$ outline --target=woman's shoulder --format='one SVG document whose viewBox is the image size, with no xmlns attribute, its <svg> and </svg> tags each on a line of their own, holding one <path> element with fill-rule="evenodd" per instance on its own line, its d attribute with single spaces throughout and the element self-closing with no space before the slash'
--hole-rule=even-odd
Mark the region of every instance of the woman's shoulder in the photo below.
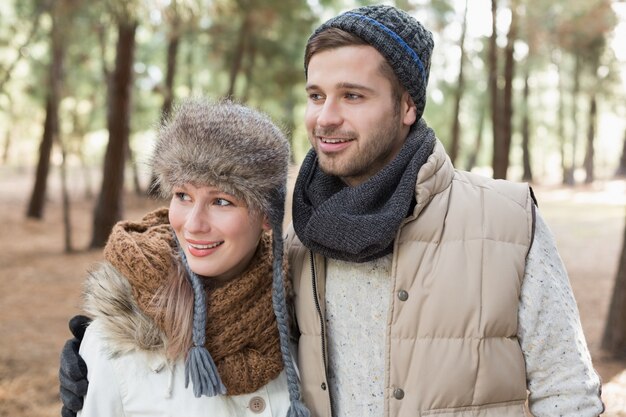
<svg viewBox="0 0 626 417">
<path fill-rule="evenodd" d="M 112 355 L 117 355 L 137 350 L 160 351 L 164 349 L 165 341 L 165 336 L 153 319 L 142 310 L 133 295 L 132 287 L 127 278 L 108 262 L 104 262 L 96 269 L 91 271 L 85 282 L 83 294 L 84 302 L 84 310 L 93 318 L 95 327 L 88 333 L 93 333 L 91 337 L 104 340 Z"/>
</svg>

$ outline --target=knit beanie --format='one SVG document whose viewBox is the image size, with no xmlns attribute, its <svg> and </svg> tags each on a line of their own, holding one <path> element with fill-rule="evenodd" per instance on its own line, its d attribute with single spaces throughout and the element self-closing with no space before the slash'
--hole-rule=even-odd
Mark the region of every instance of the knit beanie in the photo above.
<svg viewBox="0 0 626 417">
<path fill-rule="evenodd" d="M 272 229 L 273 274 L 272 291 L 272 301 L 279 331 L 281 352 L 287 376 L 291 404 L 287 417 L 308 416 L 309 412 L 302 402 L 298 379 L 289 348 L 290 339 L 283 271 L 283 240 L 282 229 L 289 158 L 289 143 L 283 133 L 271 121 L 268 117 L 255 110 L 227 100 L 220 101 L 192 98 L 178 104 L 171 116 L 159 127 L 151 164 L 162 197 L 171 197 L 173 188 L 188 183 L 198 186 L 211 185 L 245 202 L 249 210 L 257 210 L 267 215 Z M 185 368 L 186 386 L 191 378 L 195 396 L 226 394 L 213 359 L 205 347 L 206 307 L 205 293 L 199 277 L 190 268 L 183 251 L 179 249 L 181 257 L 194 293 L 194 307 L 192 336 L 193 346 L 188 354 Z"/>
<path fill-rule="evenodd" d="M 326 29 L 331 28 L 337 28 L 356 35 L 378 50 L 390 65 L 402 85 L 409 93 L 417 109 L 418 119 L 422 116 L 426 102 L 426 89 L 429 75 L 431 54 L 434 44 L 431 32 L 426 29 L 414 18 L 407 13 L 392 6 L 380 5 L 375 5 L 357 8 L 343 13 L 330 19 L 318 27 L 309 38 L 309 42 Z M 305 64 L 305 75 L 308 70 Z"/>
</svg>

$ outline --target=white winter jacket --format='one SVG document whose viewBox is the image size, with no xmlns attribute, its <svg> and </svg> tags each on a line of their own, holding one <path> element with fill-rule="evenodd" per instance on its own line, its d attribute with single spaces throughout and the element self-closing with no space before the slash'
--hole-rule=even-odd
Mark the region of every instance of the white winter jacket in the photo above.
<svg viewBox="0 0 626 417">
<path fill-rule="evenodd" d="M 86 362 L 88 367 L 89 391 L 85 399 L 83 410 L 78 413 L 78 417 L 147 416 L 157 417 L 162 416 L 200 417 L 205 416 L 257 416 L 270 417 L 285 416 L 289 406 L 286 375 L 284 371 L 274 380 L 254 393 L 229 397 L 223 396 L 194 398 L 192 387 L 184 388 L 184 364 L 182 360 L 169 367 L 162 355 L 145 351 L 136 351 L 113 358 L 108 357 L 106 344 L 102 336 L 102 328 L 100 320 L 95 320 L 87 329 L 79 352 Z"/>
<path fill-rule="evenodd" d="M 95 318 L 87 329 L 80 348 L 80 354 L 87 364 L 89 385 L 83 408 L 77 417 L 120 417 L 145 416 L 158 417 L 245 416 L 284 417 L 290 405 L 285 370 L 275 379 L 254 393 L 234 396 L 194 397 L 192 383 L 185 389 L 184 363 L 182 359 L 174 363 L 168 363 L 163 352 L 161 336 L 150 319 L 139 310 L 132 298 L 128 281 L 110 265 L 105 263 L 101 269 L 95 272 L 98 285 L 91 285 L 86 308 Z"/>
</svg>

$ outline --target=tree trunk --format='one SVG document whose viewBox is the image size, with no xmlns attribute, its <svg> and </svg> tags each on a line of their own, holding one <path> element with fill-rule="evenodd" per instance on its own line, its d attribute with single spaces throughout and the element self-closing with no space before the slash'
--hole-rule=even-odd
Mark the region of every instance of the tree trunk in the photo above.
<svg viewBox="0 0 626 417">
<path fill-rule="evenodd" d="M 122 201 L 123 193 L 125 156 L 130 130 L 130 121 L 132 86 L 132 69 L 135 45 L 136 22 L 119 22 L 118 27 L 118 36 L 115 67 L 109 85 L 107 121 L 109 133 L 109 140 L 105 155 L 102 184 L 98 202 L 95 208 L 91 248 L 99 248 L 104 246 L 115 223 L 122 218 Z"/>
<path fill-rule="evenodd" d="M 62 40 L 58 22 L 53 13 L 53 18 L 50 38 L 51 40 L 51 62 L 49 68 L 49 82 L 46 103 L 46 114 L 43 135 L 39 151 L 39 159 L 37 167 L 35 181 L 31 195 L 27 211 L 27 217 L 32 218 L 41 219 L 43 216 L 47 187 L 47 182 L 50 165 L 50 158 L 54 141 L 59 132 L 58 110 L 63 73 L 63 64 L 64 46 Z"/>
<path fill-rule="evenodd" d="M 12 129 L 8 128 L 5 133 L 5 140 L 3 145 L 2 164 L 2 165 L 6 165 L 8 162 L 8 158 L 11 146 L 12 138 Z"/>
<path fill-rule="evenodd" d="M 252 85 L 253 87 L 254 66 L 257 54 L 257 47 L 254 38 L 251 38 L 249 42 L 247 54 L 247 61 L 245 71 L 245 77 L 246 83 L 242 99 L 242 103 L 247 103 L 249 99 Z"/>
<path fill-rule="evenodd" d="M 492 129 L 493 135 L 493 153 L 492 157 L 493 177 L 497 178 L 496 174 L 499 175 L 502 156 L 502 144 L 501 119 L 498 80 L 498 61 L 497 57 L 498 53 L 497 38 L 497 0 L 491 0 L 492 28 L 492 33 L 490 38 L 489 53 L 489 88 L 491 100 Z"/>
<path fill-rule="evenodd" d="M 624 136 L 622 152 L 618 168 L 617 169 L 615 175 L 617 177 L 622 177 L 626 176 L 626 130 L 625 128 L 624 135 Z"/>
<path fill-rule="evenodd" d="M 574 176 L 576 168 L 578 137 L 578 100 L 580 89 L 580 80 L 581 58 L 577 55 L 575 58 L 574 75 L 574 82 L 572 92 L 572 100 L 571 117 L 573 125 L 571 148 L 572 149 L 571 156 L 571 160 L 569 166 L 566 166 L 564 178 L 564 185 L 574 186 L 575 182 L 575 176 Z"/>
<path fill-rule="evenodd" d="M 240 26 L 238 40 L 230 70 L 229 77 L 229 87 L 225 97 L 233 97 L 235 92 L 236 80 L 240 70 L 249 35 L 251 31 L 251 22 L 249 18 L 249 12 L 246 10 Z"/>
<path fill-rule="evenodd" d="M 72 129 L 73 135 L 79 143 L 77 153 L 80 163 L 82 175 L 82 179 L 84 183 L 84 194 L 85 198 L 90 200 L 94 194 L 91 178 L 91 172 L 85 159 L 84 147 L 85 143 L 84 139 L 88 129 L 89 122 L 85 123 L 82 122 L 79 113 L 77 104 L 75 104 L 72 114 Z M 95 94 L 92 94 L 91 99 L 93 103 L 96 99 Z M 90 120 L 93 116 L 93 111 L 90 115 Z"/>
<path fill-rule="evenodd" d="M 98 43 L 100 51 L 101 59 L 101 71 L 104 79 L 110 82 L 111 75 L 109 67 L 107 65 L 107 58 L 108 54 L 107 43 L 107 29 L 104 24 L 99 24 L 95 29 L 97 33 L 98 39 Z"/>
<path fill-rule="evenodd" d="M 167 51 L 165 84 L 164 89 L 164 98 L 160 115 L 161 121 L 166 120 L 170 114 L 172 110 L 174 99 L 174 83 L 177 67 L 177 57 L 181 38 L 179 26 L 175 21 L 169 34 L 169 39 Z M 159 196 L 159 187 L 156 176 L 153 172 L 150 179 L 150 183 L 147 189 L 147 194 L 152 197 Z M 187 59 L 192 60 L 192 55 L 190 54 Z M 191 90 L 191 80 L 190 82 L 190 92 Z M 137 185 L 135 190 L 138 190 Z"/>
<path fill-rule="evenodd" d="M 81 165 L 81 169 L 83 173 L 83 177 L 85 189 L 85 198 L 89 199 L 89 200 L 93 198 L 94 194 L 92 183 L 92 180 L 90 168 L 86 162 L 84 153 L 81 148 L 79 156 L 80 163 Z"/>
<path fill-rule="evenodd" d="M 617 357 L 622 357 L 626 356 L 626 227 L 624 227 L 624 235 L 620 260 L 611 300 L 608 317 L 604 331 L 602 343 L 602 348 Z"/>
<path fill-rule="evenodd" d="M 596 95 L 593 91 L 590 98 L 589 121 L 587 136 L 587 143 L 584 163 L 585 173 L 586 171 L 585 183 L 590 185 L 594 180 L 594 146 L 596 125 L 597 109 L 597 104 Z"/>
<path fill-rule="evenodd" d="M 559 143 L 559 149 L 561 160 L 561 167 L 563 182 L 564 184 L 568 174 L 567 161 L 565 149 L 566 136 L 565 129 L 565 88 L 563 78 L 563 73 L 559 71 L 558 78 L 558 97 L 557 128 L 557 132 Z M 557 53 L 552 52 L 553 62 L 557 68 L 561 67 L 563 64 L 561 56 L 557 59 Z"/>
<path fill-rule="evenodd" d="M 41 219 L 43 216 L 43 211 L 46 198 L 47 182 L 50 165 L 50 158 L 51 154 L 58 121 L 57 108 L 54 103 L 53 93 L 47 93 L 46 116 L 44 126 L 43 137 L 39 149 L 39 158 L 36 171 L 35 182 L 31 194 L 26 215 L 30 218 Z"/>
<path fill-rule="evenodd" d="M 196 86 L 195 80 L 194 73 L 195 75 L 194 64 L 195 48 L 191 47 L 193 41 L 186 42 L 189 47 L 185 49 L 187 49 L 185 69 L 186 71 L 186 84 L 191 95 L 195 94 L 195 84 Z"/>
<path fill-rule="evenodd" d="M 466 167 L 466 171 L 470 171 L 475 167 L 482 143 L 482 139 L 483 135 L 486 109 L 485 106 L 479 106 L 479 120 L 474 147 L 468 159 Z"/>
<path fill-rule="evenodd" d="M 134 191 L 137 196 L 143 196 L 144 194 L 142 189 L 140 180 L 139 173 L 135 157 L 131 147 L 130 146 L 130 140 L 128 139 L 126 143 L 126 155 L 132 171 Z"/>
<path fill-rule="evenodd" d="M 169 35 L 169 39 L 167 51 L 167 60 L 166 65 L 167 65 L 165 81 L 165 92 L 161 112 L 161 118 L 164 119 L 170 114 L 174 99 L 174 82 L 177 66 L 177 56 L 180 43 L 180 30 L 175 24 Z"/>
<path fill-rule="evenodd" d="M 530 112 L 529 99 L 529 70 L 527 62 L 524 78 L 524 91 L 523 93 L 524 111 L 522 123 L 522 158 L 523 172 L 522 179 L 523 181 L 532 182 L 533 178 L 531 164 L 530 141 L 530 123 L 529 116 Z"/>
<path fill-rule="evenodd" d="M 12 128 L 8 125 L 5 134 L 5 139 L 3 143 L 2 159 L 0 165 L 6 165 L 8 162 L 11 147 L 14 133 Z M 10 95 L 6 95 L 7 103 L 6 111 L 6 115 L 11 121 L 14 117 L 13 112 L 13 101 Z"/>
<path fill-rule="evenodd" d="M 64 241 L 65 253 L 73 253 L 71 220 L 70 209 L 70 202 L 67 181 L 67 168 L 66 151 L 62 143 L 61 148 L 62 159 L 60 171 L 61 181 L 62 200 L 64 233 Z"/>
<path fill-rule="evenodd" d="M 505 54 L 505 63 L 504 74 L 505 82 L 503 94 L 503 113 L 501 121 L 502 138 L 501 154 L 498 159 L 499 163 L 494 166 L 494 178 L 506 179 L 509 163 L 509 159 L 512 137 L 513 104 L 512 95 L 515 65 L 514 56 L 514 46 L 517 34 L 517 22 L 516 1 L 512 1 L 510 6 L 511 12 L 511 21 L 507 38 L 507 44 Z"/>
<path fill-rule="evenodd" d="M 464 42 L 466 34 L 467 24 L 467 20 L 468 0 L 465 0 L 465 6 L 464 17 L 460 42 L 461 55 L 460 58 L 458 79 L 456 92 L 455 95 L 453 118 L 449 156 L 454 165 L 458 157 L 460 145 L 460 111 L 461 101 L 464 89 L 464 73 L 463 73 L 465 57 Z"/>
</svg>

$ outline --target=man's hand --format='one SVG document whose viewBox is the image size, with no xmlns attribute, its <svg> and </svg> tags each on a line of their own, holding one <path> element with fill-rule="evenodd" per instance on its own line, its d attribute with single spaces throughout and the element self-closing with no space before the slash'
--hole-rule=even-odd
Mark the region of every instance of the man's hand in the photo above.
<svg viewBox="0 0 626 417">
<path fill-rule="evenodd" d="M 84 397 L 86 395 L 88 386 L 87 373 L 87 367 L 84 361 L 79 354 L 79 350 L 86 328 L 92 320 L 86 316 L 78 315 L 72 318 L 69 322 L 69 328 L 74 337 L 66 341 L 61 353 L 60 362 L 59 378 L 60 382 L 60 394 L 63 405 L 61 413 L 63 417 L 76 417 L 76 413 L 82 409 Z"/>
</svg>

